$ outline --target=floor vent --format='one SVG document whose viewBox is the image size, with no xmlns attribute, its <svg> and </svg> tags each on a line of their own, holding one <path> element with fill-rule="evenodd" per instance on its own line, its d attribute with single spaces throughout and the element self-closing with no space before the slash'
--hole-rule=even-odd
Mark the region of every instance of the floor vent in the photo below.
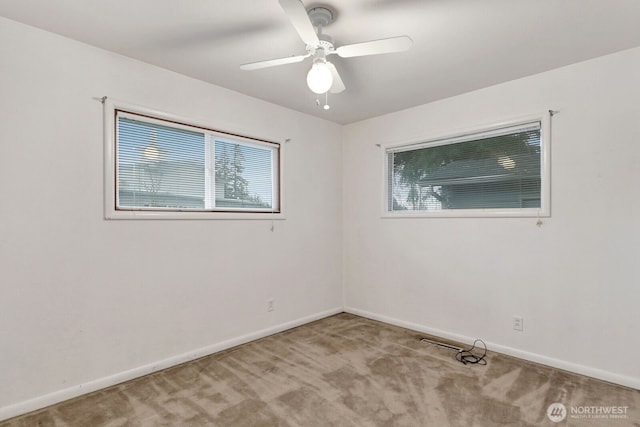
<svg viewBox="0 0 640 427">
<path fill-rule="evenodd" d="M 425 343 L 431 344 L 444 348 L 454 351 L 459 352 L 462 350 L 461 348 L 445 343 L 426 338 L 422 337 L 419 337 L 419 341 Z"/>
</svg>

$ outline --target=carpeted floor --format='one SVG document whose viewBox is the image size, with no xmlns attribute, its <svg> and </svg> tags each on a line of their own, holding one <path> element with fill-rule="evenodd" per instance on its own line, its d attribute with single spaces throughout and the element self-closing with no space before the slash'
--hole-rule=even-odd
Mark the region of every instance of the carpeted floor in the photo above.
<svg viewBox="0 0 640 427">
<path fill-rule="evenodd" d="M 40 411 L 0 423 L 0 427 L 37 426 L 238 426 L 406 426 L 410 427 L 531 426 L 640 426 L 640 391 L 617 386 L 596 380 L 489 352 L 487 366 L 466 366 L 454 360 L 455 352 L 420 341 L 421 334 L 348 314 L 340 314 L 189 363 L 62 403 Z M 584 413 L 586 407 L 629 407 L 615 418 Z M 556 402 L 566 405 L 567 418 L 558 424 L 547 417 L 547 407 Z M 571 414 L 571 407 L 582 414 Z"/>
</svg>

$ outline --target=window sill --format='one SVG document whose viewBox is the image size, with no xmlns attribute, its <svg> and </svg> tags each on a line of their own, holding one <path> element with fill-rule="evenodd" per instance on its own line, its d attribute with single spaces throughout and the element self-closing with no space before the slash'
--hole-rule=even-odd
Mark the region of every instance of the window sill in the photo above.
<svg viewBox="0 0 640 427">
<path fill-rule="evenodd" d="M 135 211 L 113 210 L 108 210 L 105 214 L 105 220 L 138 220 L 142 219 L 149 220 L 282 220 L 286 219 L 283 213 L 259 212 L 226 212 L 220 211 L 212 212 L 208 211 L 206 212 L 190 211 L 186 212 L 176 211 Z"/>
<path fill-rule="evenodd" d="M 406 211 L 384 212 L 380 218 L 387 219 L 410 218 L 545 218 L 550 217 L 550 212 L 542 209 L 457 209 L 459 210 L 435 211 L 428 212 L 426 211 Z"/>
</svg>

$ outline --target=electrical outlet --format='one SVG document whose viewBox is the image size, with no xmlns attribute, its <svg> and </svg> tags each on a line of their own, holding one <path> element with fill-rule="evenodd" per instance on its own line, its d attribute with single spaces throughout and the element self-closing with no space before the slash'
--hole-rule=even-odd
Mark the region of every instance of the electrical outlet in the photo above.
<svg viewBox="0 0 640 427">
<path fill-rule="evenodd" d="M 514 316 L 513 319 L 513 328 L 514 330 L 522 332 L 523 330 L 523 318 L 520 316 Z"/>
<path fill-rule="evenodd" d="M 275 300 L 273 299 L 269 299 L 267 302 L 267 311 L 270 312 L 271 312 L 275 310 Z"/>
</svg>

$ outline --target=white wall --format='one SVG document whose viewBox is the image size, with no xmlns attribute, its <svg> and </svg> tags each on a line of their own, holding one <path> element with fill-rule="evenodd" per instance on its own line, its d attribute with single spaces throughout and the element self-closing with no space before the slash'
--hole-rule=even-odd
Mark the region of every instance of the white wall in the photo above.
<svg viewBox="0 0 640 427">
<path fill-rule="evenodd" d="M 10 21 L 0 17 L 0 309 L 0 419 L 109 383 L 157 366 L 180 355 L 203 354 L 199 349 L 212 349 L 342 310 L 340 126 Z M 286 147 L 286 220 L 276 222 L 272 233 L 270 221 L 107 221 L 103 219 L 103 173 L 102 104 L 95 99 L 103 95 L 212 123 L 217 128 L 251 135 L 292 140 Z M 266 300 L 276 299 L 276 311 L 267 313 Z"/>
<path fill-rule="evenodd" d="M 466 341 L 482 337 L 493 349 L 640 388 L 640 366 L 631 355 L 640 353 L 640 248 L 640 52 L 638 48 L 343 127 L 344 280 L 347 306 L 350 311 Z M 553 118 L 552 169 L 552 216 L 537 228 L 535 218 L 515 219 L 482 218 L 404 219 L 382 219 L 381 149 L 374 145 L 425 137 L 548 110 L 561 111 Z M 512 316 L 523 315 L 525 332 L 512 331 Z"/>
</svg>

